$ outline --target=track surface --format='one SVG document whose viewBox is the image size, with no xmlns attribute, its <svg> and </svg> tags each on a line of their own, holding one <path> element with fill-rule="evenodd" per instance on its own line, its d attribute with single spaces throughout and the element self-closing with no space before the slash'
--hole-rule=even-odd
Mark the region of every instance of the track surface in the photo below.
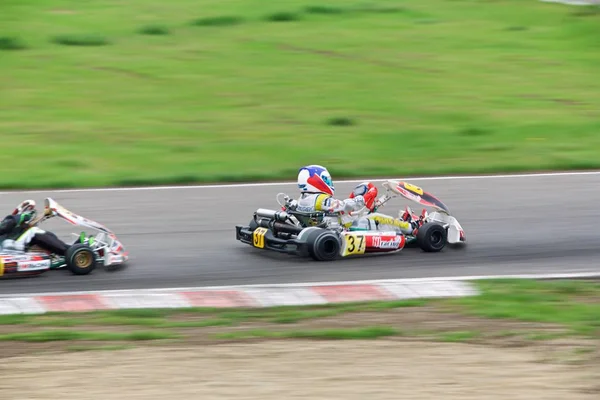
<svg viewBox="0 0 600 400">
<path fill-rule="evenodd" d="M 132 260 L 128 267 L 115 273 L 98 269 L 91 276 L 77 277 L 65 271 L 52 271 L 36 278 L 0 280 L 0 294 L 11 293 L 205 286 L 426 277 L 600 271 L 597 260 L 600 255 L 600 217 L 596 211 L 600 202 L 600 174 L 586 175 L 435 179 L 408 179 L 443 199 L 466 230 L 469 246 L 463 250 L 447 249 L 437 254 L 426 254 L 417 249 L 407 249 L 404 253 L 328 263 L 317 263 L 283 255 L 261 252 L 235 241 L 234 225 L 249 221 L 254 210 L 259 207 L 276 208 L 275 196 L 279 191 L 295 194 L 295 184 L 259 186 L 177 188 L 154 190 L 55 191 L 23 193 L 5 193 L 0 196 L 0 205 L 7 214 L 23 199 L 32 198 L 42 205 L 45 197 L 50 196 L 72 211 L 103 223 L 116 232 L 131 252 Z M 67 239 L 72 228 L 61 221 L 51 221 L 45 226 Z M 394 215 L 407 203 L 397 198 L 380 211 Z M 347 195 L 355 183 L 337 183 L 338 197 Z"/>
</svg>

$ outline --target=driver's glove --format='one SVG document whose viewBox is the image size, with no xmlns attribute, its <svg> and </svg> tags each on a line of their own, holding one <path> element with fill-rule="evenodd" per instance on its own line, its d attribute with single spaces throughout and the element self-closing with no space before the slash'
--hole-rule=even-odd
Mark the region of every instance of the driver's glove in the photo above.
<svg viewBox="0 0 600 400">
<path fill-rule="evenodd" d="M 362 197 L 362 206 L 367 206 L 372 213 L 375 208 L 376 202 L 376 198 L 378 194 L 378 190 L 376 186 L 369 182 L 365 182 L 356 186 L 350 195 L 350 198 L 357 199 L 355 198 Z"/>
<path fill-rule="evenodd" d="M 30 223 L 34 218 L 35 216 L 35 212 L 25 212 L 20 215 L 20 220 L 19 218 L 18 226 L 26 225 Z"/>
</svg>

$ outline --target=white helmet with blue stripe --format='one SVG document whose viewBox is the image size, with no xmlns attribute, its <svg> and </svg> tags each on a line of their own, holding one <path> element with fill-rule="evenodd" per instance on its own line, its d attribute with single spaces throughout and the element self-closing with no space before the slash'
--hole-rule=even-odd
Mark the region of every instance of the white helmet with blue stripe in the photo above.
<svg viewBox="0 0 600 400">
<path fill-rule="evenodd" d="M 312 193 L 321 193 L 333 196 L 335 191 L 335 189 L 329 172 L 325 167 L 318 165 L 308 165 L 310 166 L 305 166 L 299 169 L 298 180 L 297 179 L 298 186 L 301 192 Z"/>
</svg>

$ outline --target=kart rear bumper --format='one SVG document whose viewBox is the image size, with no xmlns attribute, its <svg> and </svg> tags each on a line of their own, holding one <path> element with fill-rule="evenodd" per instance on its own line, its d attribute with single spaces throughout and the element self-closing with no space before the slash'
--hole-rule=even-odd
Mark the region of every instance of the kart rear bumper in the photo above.
<svg viewBox="0 0 600 400">
<path fill-rule="evenodd" d="M 288 239 L 276 238 L 272 231 L 267 229 L 264 235 L 263 247 L 255 245 L 253 236 L 254 230 L 248 226 L 236 225 L 236 240 L 262 250 L 268 250 L 293 255 L 308 256 L 308 246 L 306 242 L 292 238 Z"/>
</svg>

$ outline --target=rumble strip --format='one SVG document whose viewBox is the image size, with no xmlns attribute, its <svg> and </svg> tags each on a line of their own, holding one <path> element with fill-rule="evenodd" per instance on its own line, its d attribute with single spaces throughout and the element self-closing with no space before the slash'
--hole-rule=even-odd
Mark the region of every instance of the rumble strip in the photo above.
<svg viewBox="0 0 600 400">
<path fill-rule="evenodd" d="M 477 291 L 470 283 L 462 281 L 434 281 L 387 280 L 374 283 L 351 282 L 280 285 L 237 286 L 223 287 L 110 291 L 30 294 L 26 295 L 4 295 L 0 297 L 0 314 L 40 314 L 50 312 L 82 312 L 100 310 L 151 308 L 185 308 L 196 307 L 237 308 L 244 307 L 251 308 L 262 307 L 327 304 L 349 302 L 449 297 L 477 296 Z"/>
</svg>

